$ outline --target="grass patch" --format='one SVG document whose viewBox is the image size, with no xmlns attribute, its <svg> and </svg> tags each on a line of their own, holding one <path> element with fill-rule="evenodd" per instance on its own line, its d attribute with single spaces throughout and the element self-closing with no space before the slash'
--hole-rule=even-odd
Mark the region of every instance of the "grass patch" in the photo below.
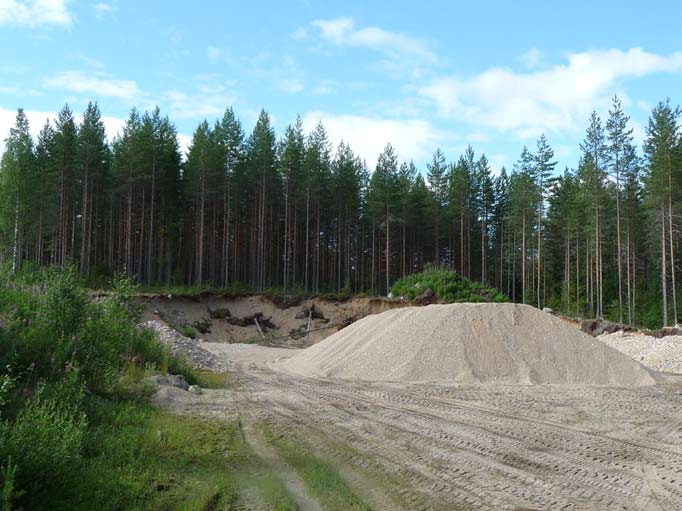
<svg viewBox="0 0 682 511">
<path fill-rule="evenodd" d="M 182 417 L 153 407 L 141 402 L 118 401 L 103 403 L 91 402 L 89 413 L 91 424 L 85 440 L 82 460 L 71 467 L 68 483 L 40 496 L 39 501 L 27 500 L 25 509 L 46 510 L 143 510 L 178 511 L 242 509 L 246 503 L 258 509 L 273 509 L 277 511 L 295 511 L 297 506 L 283 483 L 264 466 L 245 441 L 238 421 L 219 421 Z"/>
<path fill-rule="evenodd" d="M 329 511 L 371 511 L 370 507 L 363 501 L 361 497 L 354 493 L 333 465 L 312 455 L 302 446 L 274 432 L 266 425 L 261 427 L 261 431 L 268 443 L 276 449 L 283 458 L 299 475 L 315 498 Z"/>
<path fill-rule="evenodd" d="M 207 389 L 222 389 L 231 388 L 236 385 L 236 378 L 230 373 L 219 373 L 206 370 L 199 370 L 195 369 L 194 371 L 195 383 L 201 387 Z"/>
<path fill-rule="evenodd" d="M 186 337 L 190 338 L 191 339 L 196 339 L 198 334 L 197 333 L 197 332 L 192 326 L 188 325 L 183 325 L 179 328 L 179 332 Z"/>
<path fill-rule="evenodd" d="M 507 302 L 508 298 L 494 289 L 481 282 L 475 282 L 461 276 L 455 272 L 445 269 L 430 268 L 422 272 L 410 275 L 399 280 L 392 286 L 392 295 L 401 296 L 411 300 L 416 298 L 429 289 L 433 291 L 438 299 L 446 303 L 463 302 Z"/>
</svg>

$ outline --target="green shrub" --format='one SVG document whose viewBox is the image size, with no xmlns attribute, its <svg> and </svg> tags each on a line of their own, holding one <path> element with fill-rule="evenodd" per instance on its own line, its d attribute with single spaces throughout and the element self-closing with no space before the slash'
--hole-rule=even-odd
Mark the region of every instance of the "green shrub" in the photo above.
<svg viewBox="0 0 682 511">
<path fill-rule="evenodd" d="M 403 296 L 408 299 L 412 300 L 424 293 L 427 289 L 431 289 L 439 300 L 447 303 L 460 302 L 504 302 L 508 301 L 507 297 L 494 289 L 480 282 L 475 282 L 461 276 L 455 272 L 445 269 L 430 268 L 420 273 L 410 275 L 399 280 L 393 285 L 392 292 L 394 296 Z"/>
<path fill-rule="evenodd" d="M 179 330 L 182 335 L 191 339 L 196 339 L 197 335 L 197 332 L 192 326 L 188 325 L 182 325 Z"/>
<path fill-rule="evenodd" d="M 65 338 L 75 334 L 83 323 L 85 316 L 87 301 L 87 294 L 82 280 L 75 267 L 70 265 L 50 271 L 47 288 L 43 298 L 43 311 L 46 318 L 50 323 L 56 336 Z"/>
<path fill-rule="evenodd" d="M 0 458 L 16 460 L 16 473 L 12 475 L 17 487 L 24 491 L 33 498 L 37 498 L 46 489 L 58 486 L 70 469 L 72 463 L 80 458 L 83 438 L 87 427 L 87 421 L 82 405 L 82 389 L 77 382 L 77 377 L 69 378 L 58 384 L 44 387 L 21 410 L 13 423 L 6 421 L 0 425 Z"/>
<path fill-rule="evenodd" d="M 14 508 L 14 502 L 25 493 L 16 489 L 16 476 L 17 466 L 14 462 L 11 456 L 9 456 L 4 465 L 0 469 L 0 511 L 12 511 Z"/>
</svg>

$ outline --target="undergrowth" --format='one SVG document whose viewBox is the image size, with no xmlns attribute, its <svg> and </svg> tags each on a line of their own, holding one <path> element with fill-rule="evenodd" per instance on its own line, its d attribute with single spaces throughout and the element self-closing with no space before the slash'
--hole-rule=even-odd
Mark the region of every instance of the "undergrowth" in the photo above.
<svg viewBox="0 0 682 511">
<path fill-rule="evenodd" d="M 416 273 L 405 277 L 397 281 L 392 288 L 392 295 L 401 296 L 411 300 L 415 299 L 430 289 L 435 295 L 437 299 L 446 303 L 463 302 L 507 302 L 508 298 L 494 289 L 480 282 L 475 282 L 468 279 L 451 270 L 431 268 L 420 273 Z"/>
</svg>

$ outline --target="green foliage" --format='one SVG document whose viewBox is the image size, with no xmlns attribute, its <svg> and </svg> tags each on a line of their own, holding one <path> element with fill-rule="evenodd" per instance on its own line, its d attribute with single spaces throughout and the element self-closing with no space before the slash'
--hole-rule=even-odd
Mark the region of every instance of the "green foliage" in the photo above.
<svg viewBox="0 0 682 511">
<path fill-rule="evenodd" d="M 197 337 L 197 332 L 192 326 L 188 325 L 182 325 L 179 330 L 182 335 L 191 339 L 196 339 Z"/>
<path fill-rule="evenodd" d="M 87 419 L 83 410 L 81 389 L 77 379 L 72 377 L 53 385 L 40 388 L 37 393 L 21 410 L 13 423 L 6 421 L 0 427 L 0 458 L 17 460 L 15 478 L 16 486 L 26 492 L 29 501 L 39 498 L 41 494 L 54 488 L 58 488 L 74 462 L 80 458 L 82 443 L 87 425 Z"/>
<path fill-rule="evenodd" d="M 60 268 L 55 268 L 48 273 L 47 289 L 43 297 L 42 309 L 47 320 L 58 338 L 66 338 L 76 334 L 80 328 L 86 316 L 87 295 L 81 277 L 73 266 L 68 265 Z"/>
<path fill-rule="evenodd" d="M 16 477 L 17 465 L 13 461 L 12 457 L 8 456 L 4 465 L 0 467 L 0 511 L 11 511 L 14 509 L 13 502 L 22 496 L 25 492 L 16 490 Z"/>
<path fill-rule="evenodd" d="M 424 293 L 427 289 L 431 289 L 439 300 L 447 303 L 460 302 L 505 302 L 509 299 L 502 294 L 480 282 L 474 282 L 461 276 L 455 272 L 445 269 L 430 268 L 420 273 L 413 274 L 397 281 L 393 286 L 392 290 L 393 296 L 402 296 L 411 300 Z"/>
<path fill-rule="evenodd" d="M 110 500 L 115 510 L 120 487 L 106 485 L 117 476 L 116 455 L 99 459 L 96 467 L 91 465 L 92 454 L 106 442 L 119 451 L 127 449 L 117 429 L 108 430 L 106 435 L 100 436 L 99 425 L 110 408 L 106 398 L 129 400 L 133 393 L 139 393 L 139 379 L 153 371 L 168 371 L 183 374 L 190 383 L 197 380 L 186 361 L 173 357 L 151 332 L 135 327 L 140 315 L 140 308 L 134 297 L 136 288 L 126 277 L 115 277 L 110 294 L 102 300 L 90 302 L 79 274 L 72 266 L 45 271 L 45 285 L 39 285 L 36 279 L 18 275 L 16 279 L 0 271 L 0 347 L 0 447 L 1 471 L 0 494 L 3 511 L 16 505 L 31 509 L 48 509 L 73 508 L 74 492 L 85 499 L 77 509 L 91 509 L 91 500 L 103 492 L 107 494 L 100 504 L 106 506 Z M 144 493 L 143 488 L 132 486 L 125 495 L 130 506 Z M 123 467 L 126 477 L 132 478 L 136 467 Z M 129 410 L 140 410 L 140 404 L 131 403 Z"/>
</svg>

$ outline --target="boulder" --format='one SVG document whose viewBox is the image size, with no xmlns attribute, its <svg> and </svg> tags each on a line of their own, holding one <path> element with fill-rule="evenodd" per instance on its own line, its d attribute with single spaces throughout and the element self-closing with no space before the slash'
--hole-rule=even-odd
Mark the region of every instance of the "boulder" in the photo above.
<svg viewBox="0 0 682 511">
<path fill-rule="evenodd" d="M 169 386 L 179 388 L 186 391 L 189 390 L 190 386 L 182 375 L 154 375 L 147 378 L 146 381 L 150 382 L 158 386 Z"/>
<path fill-rule="evenodd" d="M 231 316 L 230 310 L 226 307 L 217 306 L 212 308 L 210 305 L 207 307 L 210 318 L 215 319 L 224 319 Z"/>
</svg>

